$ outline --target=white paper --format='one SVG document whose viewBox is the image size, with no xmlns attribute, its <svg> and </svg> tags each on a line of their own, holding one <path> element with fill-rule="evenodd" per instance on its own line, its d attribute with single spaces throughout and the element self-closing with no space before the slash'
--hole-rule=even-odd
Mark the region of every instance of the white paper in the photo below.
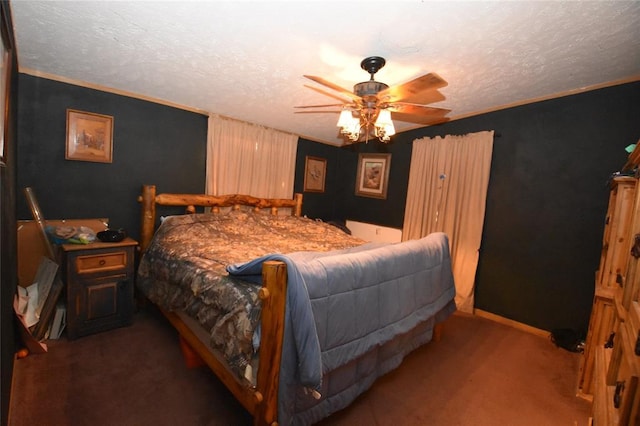
<svg viewBox="0 0 640 426">
<path fill-rule="evenodd" d="M 25 289 L 19 286 L 19 289 L 24 290 L 27 296 L 20 296 L 19 305 L 20 312 L 23 314 L 24 322 L 27 327 L 30 327 L 37 323 L 38 323 L 39 319 L 37 314 L 38 296 L 38 283 L 36 282 L 31 285 Z M 26 302 L 26 308 L 22 304 Z"/>
</svg>

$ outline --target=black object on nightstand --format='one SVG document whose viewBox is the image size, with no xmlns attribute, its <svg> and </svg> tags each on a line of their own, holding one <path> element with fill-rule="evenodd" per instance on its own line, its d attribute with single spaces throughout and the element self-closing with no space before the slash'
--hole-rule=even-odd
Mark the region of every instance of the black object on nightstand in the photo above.
<svg viewBox="0 0 640 426">
<path fill-rule="evenodd" d="M 106 229 L 108 230 L 101 231 L 96 234 L 96 236 L 100 241 L 105 242 L 119 242 L 123 240 L 127 235 L 125 231 L 121 229 L 117 230 Z"/>
<path fill-rule="evenodd" d="M 131 324 L 134 310 L 134 272 L 136 241 L 130 238 L 126 238 L 118 242 L 95 242 L 88 244 L 64 244 L 60 246 L 62 273 L 63 279 L 66 284 L 67 318 L 67 336 L 71 339 Z"/>
</svg>

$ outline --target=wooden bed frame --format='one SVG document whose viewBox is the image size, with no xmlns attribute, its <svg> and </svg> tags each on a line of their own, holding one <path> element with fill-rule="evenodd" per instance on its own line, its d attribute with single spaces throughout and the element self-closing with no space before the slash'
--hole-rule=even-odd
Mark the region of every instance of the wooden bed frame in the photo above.
<svg viewBox="0 0 640 426">
<path fill-rule="evenodd" d="M 262 302 L 261 326 L 260 365 L 257 374 L 257 382 L 255 389 L 246 382 L 241 382 L 231 371 L 224 359 L 209 347 L 207 333 L 198 333 L 186 317 L 174 312 L 163 311 L 163 313 L 180 334 L 181 338 L 211 369 L 238 400 L 254 416 L 254 425 L 277 425 L 279 372 L 284 328 L 285 300 L 287 281 L 286 265 L 282 262 L 270 261 L 263 264 L 263 286 L 258 294 Z M 142 203 L 141 232 L 140 245 L 141 253 L 146 250 L 155 232 L 156 216 L 156 205 L 175 206 L 184 206 L 187 213 L 196 213 L 196 207 L 211 207 L 215 213 L 222 207 L 238 208 L 242 205 L 253 206 L 255 210 L 270 208 L 272 214 L 277 214 L 279 208 L 291 208 L 292 215 L 301 216 L 302 194 L 296 194 L 294 199 L 265 199 L 242 195 L 217 196 L 188 194 L 156 194 L 156 187 L 152 185 L 144 185 L 138 201 Z"/>
<path fill-rule="evenodd" d="M 174 312 L 162 311 L 179 333 L 182 344 L 186 343 L 217 376 L 238 400 L 253 416 L 255 425 L 278 425 L 278 402 L 279 372 L 283 342 L 287 277 L 286 265 L 282 262 L 268 261 L 263 264 L 262 278 L 263 285 L 258 294 L 262 301 L 260 359 L 256 386 L 252 387 L 248 382 L 241 382 L 231 370 L 224 359 L 215 352 L 208 344 L 209 336 L 196 322 L 185 315 Z M 142 203 L 141 234 L 140 248 L 142 253 L 146 250 L 155 232 L 156 216 L 156 205 L 175 206 L 184 206 L 187 213 L 196 213 L 196 207 L 211 207 L 213 212 L 218 212 L 220 207 L 230 207 L 238 209 L 242 205 L 253 206 L 255 210 L 271 208 L 271 214 L 277 214 L 279 208 L 291 208 L 293 216 L 301 216 L 302 194 L 295 194 L 294 200 L 284 199 L 265 199 L 242 195 L 217 196 L 189 194 L 156 194 L 156 187 L 152 185 L 144 185 L 138 201 Z M 442 324 L 435 324 L 432 341 L 440 340 Z"/>
</svg>

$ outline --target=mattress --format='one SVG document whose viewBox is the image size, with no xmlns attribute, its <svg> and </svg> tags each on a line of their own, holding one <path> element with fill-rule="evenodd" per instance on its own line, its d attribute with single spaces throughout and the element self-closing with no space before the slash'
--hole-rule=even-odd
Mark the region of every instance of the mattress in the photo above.
<svg viewBox="0 0 640 426">
<path fill-rule="evenodd" d="M 149 300 L 164 309 L 172 311 L 182 311 L 199 322 L 210 335 L 210 343 L 225 359 L 238 378 L 244 379 L 247 365 L 252 364 L 258 343 L 254 335 L 259 322 L 261 304 L 258 296 L 259 284 L 229 275 L 226 270 L 227 265 L 242 263 L 270 254 L 282 254 L 300 251 L 324 252 L 355 247 L 365 242 L 330 224 L 302 217 L 272 215 L 261 212 L 237 210 L 231 210 L 224 213 L 207 213 L 167 217 L 162 222 L 140 262 L 136 285 Z"/>
</svg>

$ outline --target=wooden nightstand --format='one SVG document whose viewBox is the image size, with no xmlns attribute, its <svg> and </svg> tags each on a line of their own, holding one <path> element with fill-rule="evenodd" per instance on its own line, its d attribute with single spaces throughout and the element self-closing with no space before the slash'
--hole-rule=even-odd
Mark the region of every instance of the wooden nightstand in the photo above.
<svg viewBox="0 0 640 426">
<path fill-rule="evenodd" d="M 66 285 L 67 319 L 67 334 L 70 339 L 131 324 L 134 310 L 134 259 L 137 242 L 129 237 L 120 242 L 110 243 L 96 242 L 85 245 L 79 244 L 64 244 L 60 246 L 62 277 Z"/>
</svg>

